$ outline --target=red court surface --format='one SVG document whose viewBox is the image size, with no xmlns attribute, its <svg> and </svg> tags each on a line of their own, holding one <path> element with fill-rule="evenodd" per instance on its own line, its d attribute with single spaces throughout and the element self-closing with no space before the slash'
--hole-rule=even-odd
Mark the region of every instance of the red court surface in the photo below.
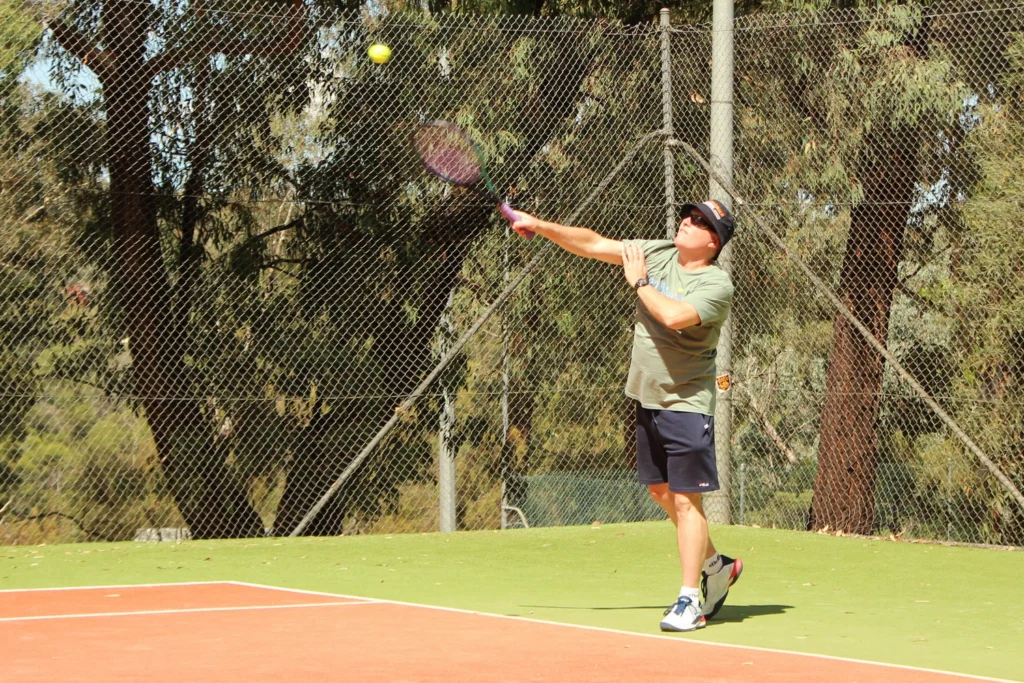
<svg viewBox="0 0 1024 683">
<path fill-rule="evenodd" d="M 0 591 L 0 681 L 408 681 L 646 681 L 666 678 L 666 671 L 677 672 L 671 677 L 689 681 L 841 681 L 934 683 L 972 680 L 965 676 L 831 658 L 686 641 L 685 636 L 651 636 L 458 611 L 227 582 L 217 583 L 15 591 Z"/>
</svg>

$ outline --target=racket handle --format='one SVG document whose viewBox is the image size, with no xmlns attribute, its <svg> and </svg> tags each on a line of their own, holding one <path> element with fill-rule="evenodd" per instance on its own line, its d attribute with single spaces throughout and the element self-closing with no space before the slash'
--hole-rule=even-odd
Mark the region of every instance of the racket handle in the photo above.
<svg viewBox="0 0 1024 683">
<path fill-rule="evenodd" d="M 514 223 L 519 217 L 515 210 L 507 203 L 502 203 L 500 206 L 500 210 L 503 215 L 510 223 Z M 532 239 L 536 235 L 531 231 L 527 231 L 522 235 L 527 239 Z"/>
</svg>

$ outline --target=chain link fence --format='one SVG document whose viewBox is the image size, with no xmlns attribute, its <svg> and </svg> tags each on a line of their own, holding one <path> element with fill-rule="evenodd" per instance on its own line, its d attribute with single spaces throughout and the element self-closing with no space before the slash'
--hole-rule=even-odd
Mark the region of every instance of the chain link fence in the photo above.
<svg viewBox="0 0 1024 683">
<path fill-rule="evenodd" d="M 635 480 L 632 410 L 623 393 L 635 297 L 617 269 L 515 238 L 492 207 L 425 174 L 408 141 L 417 122 L 444 118 L 465 127 L 484 150 L 493 179 L 515 206 L 553 220 L 573 220 L 617 239 L 666 236 L 666 196 L 680 203 L 707 197 L 713 33 L 710 26 L 630 26 L 580 19 L 344 14 L 299 1 L 73 2 L 38 30 L 35 5 L 17 5 L 0 38 L 0 316 L 0 543 L 490 529 L 663 518 Z M 728 259 L 736 287 L 731 339 L 732 385 L 719 399 L 733 417 L 725 452 L 731 472 L 726 518 L 744 524 L 1024 546 L 1022 366 L 1024 334 L 1019 226 L 1024 224 L 1024 5 L 948 4 L 750 16 L 734 25 L 734 193 L 739 228 Z M 394 58 L 378 66 L 365 57 L 374 41 L 390 45 Z M 834 304 L 834 298 L 886 348 L 884 357 Z M 672 157 L 672 193 L 666 193 L 666 149 Z M 663 97 L 663 64 L 672 81 L 668 108 Z"/>
</svg>

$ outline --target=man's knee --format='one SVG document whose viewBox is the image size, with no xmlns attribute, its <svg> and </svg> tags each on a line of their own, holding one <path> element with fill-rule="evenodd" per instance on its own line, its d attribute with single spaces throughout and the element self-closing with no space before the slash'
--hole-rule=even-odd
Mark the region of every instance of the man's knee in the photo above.
<svg viewBox="0 0 1024 683">
<path fill-rule="evenodd" d="M 689 514 L 692 510 L 702 514 L 701 497 L 701 493 L 682 493 L 672 492 L 673 502 L 676 512 L 681 515 Z"/>
<path fill-rule="evenodd" d="M 668 488 L 668 483 L 663 483 L 661 484 L 654 484 L 648 485 L 648 489 L 651 496 L 657 503 L 664 505 L 670 505 L 672 501 L 672 495 Z"/>
</svg>

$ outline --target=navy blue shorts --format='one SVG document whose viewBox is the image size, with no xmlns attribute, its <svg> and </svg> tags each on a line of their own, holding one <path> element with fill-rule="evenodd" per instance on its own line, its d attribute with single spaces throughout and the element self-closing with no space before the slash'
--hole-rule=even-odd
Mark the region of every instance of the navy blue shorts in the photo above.
<svg viewBox="0 0 1024 683">
<path fill-rule="evenodd" d="M 713 416 L 677 411 L 649 409 L 636 402 L 637 465 L 639 482 L 644 485 L 668 483 L 670 491 L 681 493 L 702 493 L 719 489 L 715 451 L 714 420 Z"/>
</svg>

